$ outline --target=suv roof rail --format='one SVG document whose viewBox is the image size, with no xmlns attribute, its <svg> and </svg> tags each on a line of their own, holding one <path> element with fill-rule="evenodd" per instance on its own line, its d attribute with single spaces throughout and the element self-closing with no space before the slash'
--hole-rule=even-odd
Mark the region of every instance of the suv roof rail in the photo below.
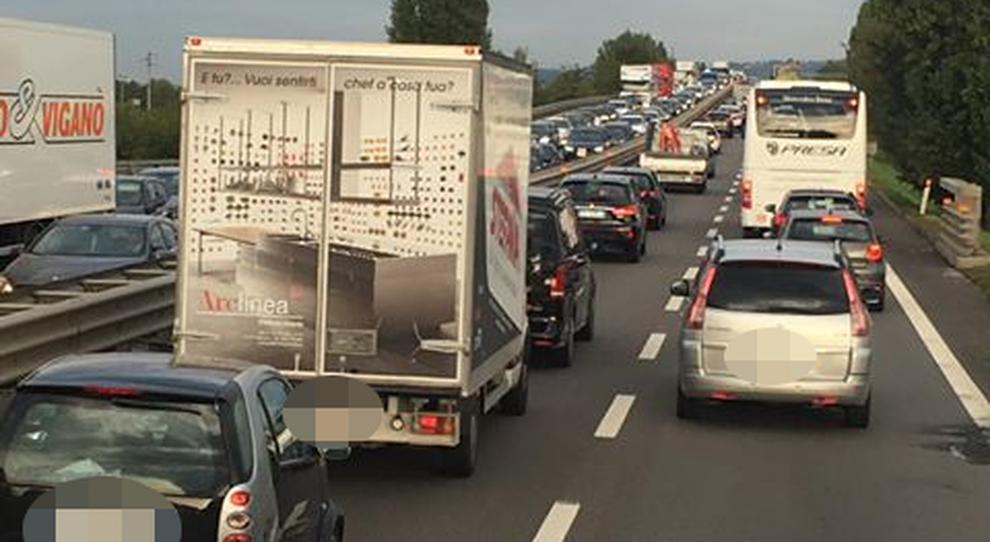
<svg viewBox="0 0 990 542">
<path fill-rule="evenodd" d="M 724 256 L 725 250 L 725 240 L 722 234 L 718 234 L 713 242 L 714 247 L 715 249 L 712 258 L 716 260 Z"/>
</svg>

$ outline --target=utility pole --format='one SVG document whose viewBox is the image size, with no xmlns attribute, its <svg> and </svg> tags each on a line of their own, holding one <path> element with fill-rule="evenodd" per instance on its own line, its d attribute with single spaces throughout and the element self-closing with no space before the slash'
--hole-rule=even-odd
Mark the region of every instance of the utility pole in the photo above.
<svg viewBox="0 0 990 542">
<path fill-rule="evenodd" d="M 147 55 L 141 60 L 146 66 L 148 73 L 147 96 L 146 102 L 147 110 L 151 112 L 152 106 L 152 85 L 153 81 L 152 76 L 152 70 L 154 66 L 154 54 L 149 51 Z"/>
</svg>

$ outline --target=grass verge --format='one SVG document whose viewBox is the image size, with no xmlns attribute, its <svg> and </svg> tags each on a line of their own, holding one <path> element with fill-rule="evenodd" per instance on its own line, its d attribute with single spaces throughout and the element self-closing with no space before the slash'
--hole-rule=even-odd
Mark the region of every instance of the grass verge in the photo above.
<svg viewBox="0 0 990 542">
<path fill-rule="evenodd" d="M 904 216 L 916 226 L 927 233 L 932 234 L 936 233 L 940 227 L 938 218 L 940 207 L 936 202 L 929 201 L 926 216 L 920 216 L 919 211 L 923 191 L 914 185 L 902 180 L 895 167 L 880 156 L 870 158 L 869 165 L 869 175 L 871 188 L 880 190 L 890 201 L 904 212 Z M 986 296 L 990 299 L 990 265 L 978 268 L 959 270 L 983 291 Z M 981 231 L 981 243 L 986 251 L 990 251 L 990 231 Z"/>
</svg>

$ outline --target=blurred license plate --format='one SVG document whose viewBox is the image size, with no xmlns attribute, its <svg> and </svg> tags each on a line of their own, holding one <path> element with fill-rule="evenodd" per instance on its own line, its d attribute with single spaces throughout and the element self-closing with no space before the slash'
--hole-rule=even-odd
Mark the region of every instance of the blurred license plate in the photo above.
<svg viewBox="0 0 990 542">
<path fill-rule="evenodd" d="M 587 155 L 587 149 L 582 148 L 578 148 L 580 149 L 577 149 L 577 156 L 581 158 L 586 157 Z"/>
<path fill-rule="evenodd" d="M 606 212 L 603 210 L 597 210 L 583 209 L 578 211 L 578 215 L 580 218 L 601 219 L 606 217 Z"/>
</svg>

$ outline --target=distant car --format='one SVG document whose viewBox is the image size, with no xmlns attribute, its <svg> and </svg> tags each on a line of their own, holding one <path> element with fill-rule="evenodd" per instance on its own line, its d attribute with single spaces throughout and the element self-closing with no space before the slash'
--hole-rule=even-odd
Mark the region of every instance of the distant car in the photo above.
<svg viewBox="0 0 990 542">
<path fill-rule="evenodd" d="M 628 123 L 623 121 L 615 121 L 604 124 L 603 127 L 608 133 L 610 138 L 614 144 L 620 144 L 628 142 L 635 137 L 635 133 Z"/>
<path fill-rule="evenodd" d="M 529 192 L 528 233 L 527 240 L 528 259 L 527 272 L 527 308 L 531 346 L 536 350 L 549 350 L 560 364 L 567 366 L 573 364 L 575 340 L 591 340 L 594 336 L 596 283 L 587 247 L 579 227 L 575 207 L 568 191 L 560 188 L 530 187 Z"/>
<path fill-rule="evenodd" d="M 531 138 L 534 142 L 544 144 L 558 143 L 558 131 L 555 124 L 545 121 L 536 121 L 531 124 Z"/>
<path fill-rule="evenodd" d="M 773 402 L 820 407 L 842 407 L 847 425 L 861 428 L 869 425 L 871 400 L 872 320 L 860 298 L 853 274 L 842 251 L 827 243 L 772 240 L 724 240 L 718 239 L 695 281 L 679 280 L 671 286 L 671 295 L 690 298 L 681 329 L 677 397 L 677 417 L 690 419 L 698 415 L 701 404 L 708 401 L 726 403 L 740 401 Z"/>
<path fill-rule="evenodd" d="M 65 482 L 100 476 L 111 476 L 134 480 L 163 495 L 179 513 L 183 540 L 222 541 L 298 540 L 343 542 L 345 514 L 331 497 L 327 462 L 344 456 L 343 452 L 321 450 L 292 436 L 282 415 L 292 387 L 274 368 L 233 363 L 222 369 L 174 366 L 171 354 L 115 353 L 72 356 L 49 363 L 18 383 L 6 412 L 0 414 L 0 456 L 3 475 L 0 479 L 0 540 L 19 541 L 24 517 L 40 495 Z M 76 537 L 86 539 L 85 530 Z"/>
<path fill-rule="evenodd" d="M 600 128 L 580 128 L 573 131 L 566 145 L 564 145 L 564 155 L 567 160 L 581 159 L 593 154 L 602 153 L 612 145 L 608 132 Z"/>
<path fill-rule="evenodd" d="M 619 121 L 627 122 L 635 135 L 645 135 L 648 129 L 648 123 L 644 114 L 634 114 L 628 115 L 620 116 Z"/>
<path fill-rule="evenodd" d="M 58 220 L 31 242 L 3 272 L 3 278 L 13 289 L 38 286 L 148 262 L 167 262 L 176 258 L 179 237 L 175 224 L 169 219 L 151 215 L 75 215 Z"/>
<path fill-rule="evenodd" d="M 591 253 L 621 253 L 632 263 L 638 263 L 647 250 L 647 210 L 643 201 L 639 198 L 632 180 L 624 176 L 600 174 L 574 174 L 564 178 L 560 186 L 569 191 L 577 209 L 579 225 Z"/>
<path fill-rule="evenodd" d="M 849 259 L 862 298 L 867 307 L 878 312 L 884 310 L 886 295 L 886 265 L 882 240 L 873 227 L 871 221 L 854 210 L 794 210 L 789 213 L 788 221 L 781 235 L 783 239 L 803 241 L 821 241 L 831 243 L 839 241 Z"/>
<path fill-rule="evenodd" d="M 532 169 L 532 171 L 537 171 L 556 166 L 563 162 L 563 155 L 557 146 L 550 144 L 544 144 L 536 143 L 531 146 L 531 159 L 536 161 L 531 163 L 535 164 L 536 169 Z"/>
<path fill-rule="evenodd" d="M 165 182 L 155 177 L 147 176 L 117 176 L 116 181 L 116 212 L 120 214 L 154 214 L 161 211 L 164 206 L 168 204 L 170 198 Z"/>
<path fill-rule="evenodd" d="M 706 115 L 706 121 L 712 123 L 719 132 L 721 136 L 728 138 L 733 138 L 735 131 L 735 127 L 729 113 L 715 110 Z"/>
<path fill-rule="evenodd" d="M 629 167 L 609 166 L 600 172 L 604 174 L 621 175 L 629 177 L 634 181 L 640 197 L 646 204 L 648 211 L 648 228 L 656 230 L 666 224 L 668 212 L 668 199 L 656 175 L 652 170 L 636 167 Z"/>
<path fill-rule="evenodd" d="M 624 99 L 615 99 L 609 101 L 607 105 L 612 107 L 614 109 L 616 116 L 622 116 L 630 113 L 632 109 L 630 102 Z"/>
<path fill-rule="evenodd" d="M 556 116 L 545 119 L 546 122 L 554 125 L 557 129 L 558 134 L 557 141 L 562 144 L 566 142 L 573 128 L 571 121 L 562 116 Z"/>
<path fill-rule="evenodd" d="M 786 223 L 789 213 L 796 210 L 849 210 L 858 211 L 868 216 L 872 213 L 868 209 L 861 209 L 856 195 L 839 190 L 822 189 L 796 189 L 785 193 L 780 205 L 769 204 L 765 209 L 768 213 L 773 213 L 773 221 L 771 230 L 773 234 L 777 235 Z"/>
<path fill-rule="evenodd" d="M 179 194 L 180 168 L 169 166 L 163 167 L 147 168 L 138 172 L 138 176 L 156 178 L 162 181 L 166 189 L 166 192 L 169 197 L 177 197 Z"/>
</svg>

